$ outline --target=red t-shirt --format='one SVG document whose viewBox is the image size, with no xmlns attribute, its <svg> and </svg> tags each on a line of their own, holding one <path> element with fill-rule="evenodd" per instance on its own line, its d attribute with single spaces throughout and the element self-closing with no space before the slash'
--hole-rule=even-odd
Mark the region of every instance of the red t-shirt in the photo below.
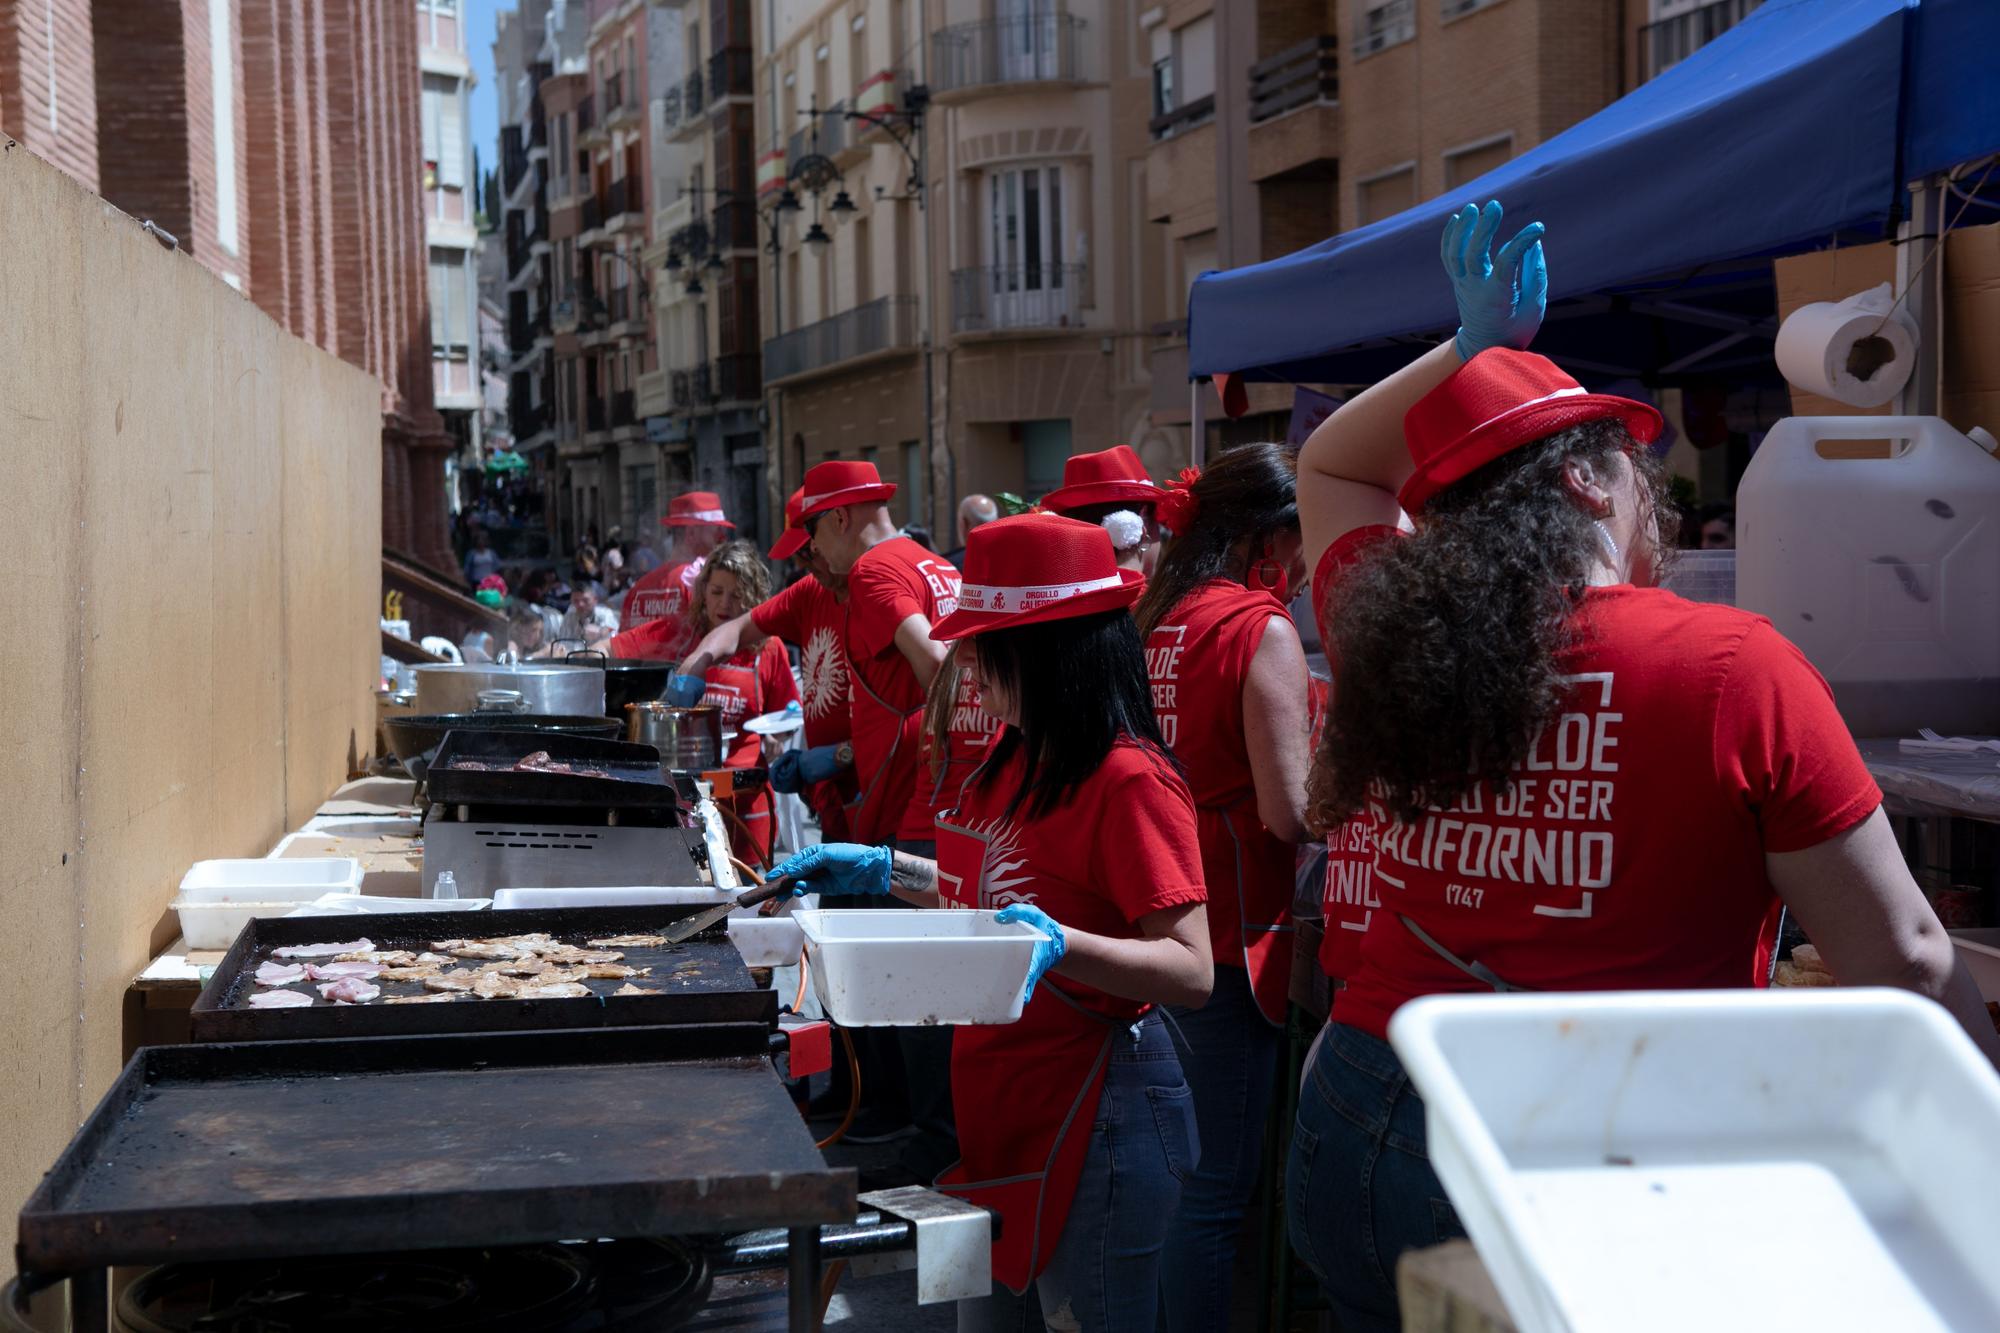
<svg viewBox="0 0 2000 1333">
<path fill-rule="evenodd" d="M 931 838 L 932 813 L 917 796 L 925 690 L 895 641 L 896 630 L 910 615 L 921 614 L 934 625 L 955 608 L 961 580 L 956 567 L 908 538 L 896 536 L 865 551 L 849 573 L 845 640 L 852 683 L 853 740 L 856 771 L 862 791 L 852 819 L 855 840 L 870 844 Z"/>
<path fill-rule="evenodd" d="M 663 564 L 642 577 L 627 593 L 621 614 L 621 629 L 629 631 L 651 621 L 662 618 L 676 622 L 684 621 L 690 608 L 692 589 L 705 564 L 705 558 L 698 557 L 691 561 Z M 672 639 L 661 640 L 666 655 L 679 660 L 695 642 L 691 625 L 684 629 L 686 644 L 672 649 Z"/>
<path fill-rule="evenodd" d="M 1270 593 L 1218 578 L 1196 588 L 1167 613 L 1148 636 L 1145 651 L 1155 713 L 1164 738 L 1182 763 L 1199 815 L 1201 848 L 1210 901 L 1208 924 L 1216 964 L 1244 968 L 1246 932 L 1288 929 L 1296 859 L 1292 846 L 1267 832 L 1258 813 L 1252 761 L 1247 746 L 1243 693 L 1252 660 L 1272 619 L 1291 620 L 1282 602 Z"/>
<path fill-rule="evenodd" d="M 957 678 L 955 696 L 947 727 L 946 748 L 941 762 L 933 751 L 930 733 L 924 734 L 923 765 L 919 779 L 918 798 L 934 815 L 955 805 L 966 782 L 985 759 L 991 743 L 1003 724 L 981 706 L 981 695 L 974 677 L 962 671 Z"/>
<path fill-rule="evenodd" d="M 1041 817 L 1005 813 L 1021 782 L 1025 761 L 1020 751 L 968 784 L 958 807 L 937 817 L 941 895 L 945 906 L 988 910 L 1030 902 L 1063 926 L 1116 938 L 1138 938 L 1137 921 L 1152 912 L 1206 900 L 1193 804 L 1186 782 L 1156 754 L 1129 740 L 1120 740 L 1099 767 L 1069 798 Z M 1086 1007 L 1122 1022 L 1138 1017 L 1150 1006 L 1052 975 L 1043 980 Z M 972 839 L 978 856 L 961 859 L 954 853 L 967 845 L 959 839 Z M 1030 1005 L 1062 1003 L 1038 990 Z"/>
<path fill-rule="evenodd" d="M 762 736 L 742 730 L 742 723 L 761 714 L 780 710 L 799 696 L 783 642 L 769 637 L 755 650 L 747 650 L 710 666 L 704 676 L 707 687 L 701 703 L 719 708 L 724 728 L 738 733 L 723 759 L 727 767 L 746 768 L 758 766 Z M 753 794 L 734 798 L 734 811 L 749 829 L 749 837 L 732 826 L 732 842 L 739 858 L 752 862 L 767 860 L 771 851 L 771 795 L 767 788 Z"/>
<path fill-rule="evenodd" d="M 1406 917 L 1464 962 L 1481 964 L 1509 983 L 1538 991 L 1763 986 L 1775 934 L 1778 901 L 1765 873 L 1764 855 L 1812 847 L 1860 823 L 1881 801 L 1819 673 L 1765 619 L 1725 606 L 1690 603 L 1662 590 L 1618 586 L 1588 590 L 1559 663 L 1572 684 L 1555 717 L 1506 788 L 1477 787 L 1449 811 L 1432 811 L 1407 826 L 1378 806 L 1373 888 L 1383 904 L 1362 938 L 1359 966 L 1334 1004 L 1333 1018 L 1381 1036 L 1394 1009 L 1418 995 L 1488 989 L 1419 939 L 1400 919 Z"/>
<path fill-rule="evenodd" d="M 760 632 L 800 646 L 804 745 L 809 748 L 835 744 L 851 738 L 850 687 L 842 640 L 846 612 L 835 593 L 814 577 L 806 575 L 751 611 L 752 622 Z"/>
</svg>

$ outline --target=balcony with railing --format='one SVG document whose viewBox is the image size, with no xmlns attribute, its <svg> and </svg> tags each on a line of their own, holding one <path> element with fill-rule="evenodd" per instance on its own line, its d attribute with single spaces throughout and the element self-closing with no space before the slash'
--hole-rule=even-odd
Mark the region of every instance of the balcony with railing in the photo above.
<svg viewBox="0 0 2000 1333">
<path fill-rule="evenodd" d="M 702 71 L 698 67 L 681 82 L 681 121 L 676 125 L 679 133 L 691 132 L 704 121 L 707 108 L 707 85 Z"/>
<path fill-rule="evenodd" d="M 710 401 L 721 402 L 755 402 L 762 393 L 761 358 L 757 352 L 724 354 L 715 360 Z"/>
<path fill-rule="evenodd" d="M 637 125 L 640 109 L 635 86 L 628 87 L 625 71 L 616 71 L 608 75 L 604 83 L 600 109 L 603 124 L 608 131 L 622 130 Z"/>
<path fill-rule="evenodd" d="M 1081 308 L 1085 295 L 1085 267 L 1078 264 L 1043 263 L 1023 265 L 991 265 L 955 270 L 952 275 L 954 329 L 960 333 L 1073 328 L 1082 326 Z"/>
<path fill-rule="evenodd" d="M 581 202 L 577 243 L 580 247 L 588 248 L 604 241 L 605 208 L 603 199 L 595 195 L 586 195 Z"/>
<path fill-rule="evenodd" d="M 824 114 L 811 119 L 817 122 L 804 124 L 790 135 L 786 147 L 786 167 L 788 176 L 801 160 L 815 152 L 828 158 L 838 157 L 848 146 L 848 122 L 842 114 L 846 106 L 844 100 L 824 109 Z"/>
<path fill-rule="evenodd" d="M 1161 112 L 1149 120 L 1148 126 L 1152 139 L 1158 142 L 1209 124 L 1213 121 L 1216 99 L 1212 93 Z"/>
<path fill-rule="evenodd" d="M 528 162 L 521 127 L 517 125 L 508 125 L 501 128 L 501 187 L 503 194 L 511 197 L 522 183 L 528 172 Z"/>
<path fill-rule="evenodd" d="M 626 177 L 611 181 L 605 196 L 602 207 L 603 224 L 607 233 L 613 233 L 627 226 L 643 226 L 643 205 L 641 181 L 637 178 Z"/>
<path fill-rule="evenodd" d="M 746 46 L 729 46 L 716 51 L 710 58 L 707 65 L 707 93 L 709 106 L 733 97 L 751 97 L 754 93 L 754 58 L 752 50 Z"/>
<path fill-rule="evenodd" d="M 917 299 L 913 296 L 885 296 L 822 320 L 797 328 L 766 341 L 763 348 L 763 371 L 766 382 L 771 384 L 824 371 L 866 358 L 913 350 L 917 347 Z"/>
<path fill-rule="evenodd" d="M 579 148 L 590 148 L 608 143 L 608 133 L 598 117 L 596 96 L 592 93 L 584 95 L 576 104 L 576 142 Z"/>
<path fill-rule="evenodd" d="M 1249 66 L 1250 120 L 1248 164 L 1250 180 L 1260 182 L 1316 165 L 1337 162 L 1340 152 L 1338 37 L 1319 34 Z"/>
<path fill-rule="evenodd" d="M 1684 59 L 1740 22 L 1762 4 L 1762 0 L 1716 0 L 1699 8 L 1644 25 L 1639 32 L 1643 80 L 1649 80 Z"/>
<path fill-rule="evenodd" d="M 1085 80 L 1081 60 L 1083 20 L 1064 12 L 1019 17 L 991 19 L 945 27 L 932 35 L 932 90 L 940 101 L 965 100 L 984 90 L 1028 83 L 1074 84 Z"/>
<path fill-rule="evenodd" d="M 615 430 L 635 425 L 638 419 L 636 413 L 636 395 L 634 390 L 626 389 L 611 394 L 609 418 L 610 427 Z"/>
</svg>

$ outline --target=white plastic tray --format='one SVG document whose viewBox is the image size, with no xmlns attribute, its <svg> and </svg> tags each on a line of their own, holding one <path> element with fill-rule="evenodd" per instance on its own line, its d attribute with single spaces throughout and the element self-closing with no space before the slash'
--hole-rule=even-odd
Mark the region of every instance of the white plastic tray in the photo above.
<svg viewBox="0 0 2000 1333">
<path fill-rule="evenodd" d="M 1815 1333 L 1963 1333 L 2000 1328 L 2000 1266 L 1991 1263 L 1991 1238 L 2000 1231 L 2000 1079 L 1943 1009 L 1902 991 L 1826 990 L 1431 997 L 1404 1006 L 1390 1024 L 1390 1038 L 1426 1103 L 1430 1158 L 1522 1333 L 1682 1333 L 1694 1329 L 1811 1329 Z"/>
<path fill-rule="evenodd" d="M 181 898 L 198 901 L 260 901 L 307 900 L 325 892 L 358 890 L 362 874 L 358 860 L 348 857 L 276 859 L 266 858 L 197 861 L 181 879 Z"/>
<path fill-rule="evenodd" d="M 1017 1021 L 1023 1008 L 1025 983 L 1036 945 L 1048 937 L 1022 922 L 998 923 L 991 911 L 933 909 L 885 910 L 808 910 L 795 914 L 804 935 L 815 991 L 828 1016 L 845 1026 L 919 1026 L 941 1024 L 1002 1024 Z"/>
</svg>

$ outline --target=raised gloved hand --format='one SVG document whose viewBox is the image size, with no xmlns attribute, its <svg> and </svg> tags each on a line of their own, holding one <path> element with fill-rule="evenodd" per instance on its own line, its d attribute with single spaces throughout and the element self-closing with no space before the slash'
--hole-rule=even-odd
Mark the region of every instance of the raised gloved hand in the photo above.
<svg viewBox="0 0 2000 1333">
<path fill-rule="evenodd" d="M 766 877 L 789 876 L 794 880 L 796 894 L 814 893 L 842 895 L 884 895 L 890 892 L 892 854 L 890 848 L 847 843 L 822 843 L 807 848 L 772 868 Z"/>
<path fill-rule="evenodd" d="M 1483 210 L 1468 204 L 1447 221 L 1441 243 L 1441 259 L 1454 289 L 1461 324 L 1456 336 L 1457 349 L 1464 360 L 1493 347 L 1528 348 L 1538 330 L 1547 305 L 1547 275 L 1542 243 L 1543 223 L 1529 222 L 1493 256 L 1490 249 L 1504 214 L 1498 201 L 1489 201 Z"/>
<path fill-rule="evenodd" d="M 1066 940 L 1061 926 L 1043 910 L 1030 904 L 1016 903 L 1001 909 L 994 919 L 1001 923 L 1022 922 L 1042 932 L 1048 939 L 1037 943 L 1031 963 L 1024 993 L 1024 1000 L 1031 998 L 1038 981 L 1061 961 L 1066 951 Z"/>
<path fill-rule="evenodd" d="M 665 695 L 665 701 L 677 707 L 691 707 L 699 704 L 706 692 L 706 683 L 703 677 L 679 674 L 672 674 L 669 679 Z"/>
</svg>

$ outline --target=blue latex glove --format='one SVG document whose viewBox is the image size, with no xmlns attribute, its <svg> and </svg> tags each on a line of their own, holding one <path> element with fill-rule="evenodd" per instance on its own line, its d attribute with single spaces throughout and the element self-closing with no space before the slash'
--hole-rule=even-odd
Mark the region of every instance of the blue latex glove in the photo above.
<svg viewBox="0 0 2000 1333">
<path fill-rule="evenodd" d="M 795 894 L 815 893 L 843 895 L 887 895 L 890 889 L 892 855 L 889 848 L 848 843 L 822 843 L 807 848 L 772 868 L 766 877 L 789 876 L 795 881 Z"/>
<path fill-rule="evenodd" d="M 1547 303 L 1547 274 L 1542 243 L 1543 223 L 1529 222 L 1493 256 L 1490 249 L 1504 214 L 1500 203 L 1491 200 L 1483 210 L 1468 204 L 1447 221 L 1441 242 L 1441 260 L 1453 286 L 1461 324 L 1455 339 L 1462 360 L 1494 347 L 1528 348 L 1540 326 Z"/>
<path fill-rule="evenodd" d="M 769 780 L 771 788 L 778 793 L 797 794 L 802 791 L 804 785 L 800 771 L 803 752 L 798 750 L 786 750 L 769 767 Z"/>
<path fill-rule="evenodd" d="M 842 767 L 838 759 L 839 745 L 829 745 L 796 752 L 800 758 L 799 773 L 806 784 L 816 784 L 830 780 L 838 774 Z"/>
<path fill-rule="evenodd" d="M 1066 951 L 1066 940 L 1061 926 L 1039 908 L 1029 904 L 1012 904 L 1000 910 L 994 919 L 1000 923 L 1023 922 L 1041 931 L 1049 938 L 1044 942 L 1038 942 L 1032 959 L 1024 992 L 1024 1000 L 1031 998 L 1038 981 L 1062 959 Z"/>
<path fill-rule="evenodd" d="M 699 704 L 706 692 L 706 682 L 702 677 L 679 674 L 672 674 L 669 679 L 665 695 L 665 701 L 677 707 L 691 707 Z"/>
</svg>

